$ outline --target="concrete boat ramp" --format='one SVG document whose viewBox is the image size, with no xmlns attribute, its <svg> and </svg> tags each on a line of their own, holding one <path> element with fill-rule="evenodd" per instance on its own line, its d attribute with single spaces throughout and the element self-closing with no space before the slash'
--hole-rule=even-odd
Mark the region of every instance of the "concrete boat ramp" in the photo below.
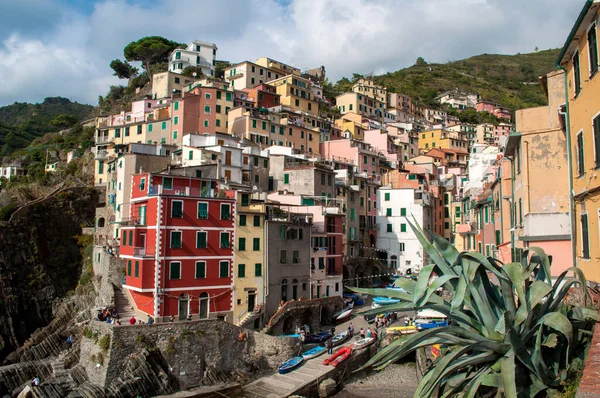
<svg viewBox="0 0 600 398">
<path fill-rule="evenodd" d="M 294 395 L 310 396 L 318 391 L 319 384 L 324 380 L 329 378 L 339 382 L 343 377 L 361 366 L 370 356 L 376 352 L 376 347 L 373 345 L 365 349 L 353 352 L 352 357 L 337 367 L 327 366 L 323 365 L 322 361 L 328 357 L 328 353 L 304 362 L 300 367 L 286 374 L 275 374 L 261 378 L 253 382 L 242 387 L 244 393 L 243 396 L 247 398 L 279 398 Z"/>
</svg>

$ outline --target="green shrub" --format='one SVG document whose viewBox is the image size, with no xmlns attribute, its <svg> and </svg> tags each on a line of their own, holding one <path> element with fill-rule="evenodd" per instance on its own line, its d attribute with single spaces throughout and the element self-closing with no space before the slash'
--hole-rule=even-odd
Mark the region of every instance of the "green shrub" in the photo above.
<svg viewBox="0 0 600 398">
<path fill-rule="evenodd" d="M 107 351 L 110 347 L 110 342 L 111 340 L 109 335 L 103 335 L 98 341 L 98 345 L 103 351 Z"/>
</svg>

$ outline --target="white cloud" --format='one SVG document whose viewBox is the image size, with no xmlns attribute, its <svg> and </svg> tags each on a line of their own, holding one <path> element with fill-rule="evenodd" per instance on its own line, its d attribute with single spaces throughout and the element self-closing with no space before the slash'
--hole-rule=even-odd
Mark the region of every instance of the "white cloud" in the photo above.
<svg viewBox="0 0 600 398">
<path fill-rule="evenodd" d="M 218 2 L 200 2 L 196 0 L 160 1 L 147 7 L 116 0 L 96 2 L 91 15 L 83 15 L 57 3 L 53 11 L 61 15 L 51 31 L 15 33 L 4 39 L 4 48 L 0 47 L 0 105 L 20 101 L 41 101 L 44 96 L 60 95 L 95 104 L 98 96 L 107 93 L 108 85 L 118 83 L 108 65 L 113 58 L 122 58 L 122 50 L 125 45 L 144 36 L 159 35 L 182 42 L 198 39 L 215 42 L 219 47 L 218 58 L 239 61 L 266 56 L 290 63 L 301 68 L 325 65 L 331 80 L 357 73 L 392 71 L 413 64 L 419 55 L 431 62 L 444 62 L 482 53 L 514 53 L 561 46 L 582 4 L 553 0 L 295 0 L 284 3 L 274 0 L 229 0 Z"/>
</svg>

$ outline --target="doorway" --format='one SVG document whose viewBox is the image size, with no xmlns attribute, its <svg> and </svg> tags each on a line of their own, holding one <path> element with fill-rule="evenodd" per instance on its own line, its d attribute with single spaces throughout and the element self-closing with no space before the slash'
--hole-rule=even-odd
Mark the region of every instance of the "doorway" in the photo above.
<svg viewBox="0 0 600 398">
<path fill-rule="evenodd" d="M 249 291 L 248 294 L 248 301 L 247 299 L 248 304 L 247 311 L 249 312 L 253 312 L 256 302 L 256 292 L 254 291 Z"/>
<path fill-rule="evenodd" d="M 138 241 L 139 253 L 142 256 L 146 254 L 146 234 L 144 233 L 140 233 Z"/>
<path fill-rule="evenodd" d="M 181 320 L 186 320 L 188 316 L 189 302 L 189 300 L 186 294 L 181 294 L 179 297 L 179 302 L 178 319 Z"/>
<path fill-rule="evenodd" d="M 208 317 L 208 302 L 209 298 L 207 293 L 201 293 L 199 299 L 199 318 L 202 319 L 207 319 Z"/>
</svg>

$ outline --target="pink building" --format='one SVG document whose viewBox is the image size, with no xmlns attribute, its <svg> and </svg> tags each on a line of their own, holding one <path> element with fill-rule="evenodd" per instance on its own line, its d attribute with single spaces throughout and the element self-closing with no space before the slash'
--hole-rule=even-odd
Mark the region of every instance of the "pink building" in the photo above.
<svg viewBox="0 0 600 398">
<path fill-rule="evenodd" d="M 323 157 L 328 160 L 334 160 L 338 159 L 346 161 L 355 165 L 355 173 L 360 174 L 364 174 L 364 177 L 379 176 L 379 167 L 380 165 L 378 151 L 367 142 L 351 139 L 342 139 L 338 140 L 324 142 L 320 144 L 320 152 Z"/>
<path fill-rule="evenodd" d="M 500 123 L 495 129 L 494 136 L 494 141 L 495 145 L 499 144 L 500 137 L 508 137 L 513 129 L 513 125 L 512 124 L 504 123 Z"/>
<path fill-rule="evenodd" d="M 394 163 L 401 159 L 399 159 L 400 151 L 398 150 L 398 146 L 395 142 L 394 137 L 385 132 L 382 133 L 381 129 L 375 129 L 371 130 L 365 131 L 365 141 L 369 143 L 377 152 L 382 154 L 386 158 L 388 162 Z"/>
<path fill-rule="evenodd" d="M 477 112 L 487 112 L 491 114 L 493 114 L 496 107 L 496 104 L 493 102 L 482 100 L 481 100 L 477 102 L 476 107 Z"/>
<path fill-rule="evenodd" d="M 510 121 L 512 117 L 512 115 L 509 109 L 501 106 L 496 106 L 493 111 L 493 114 L 497 117 L 501 119 L 506 119 Z"/>
</svg>

